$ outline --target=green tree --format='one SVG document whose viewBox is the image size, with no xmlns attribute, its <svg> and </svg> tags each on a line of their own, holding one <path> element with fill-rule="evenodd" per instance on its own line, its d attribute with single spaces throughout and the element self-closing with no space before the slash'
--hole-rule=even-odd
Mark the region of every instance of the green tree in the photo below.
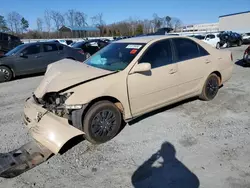
<svg viewBox="0 0 250 188">
<path fill-rule="evenodd" d="M 9 30 L 7 26 L 6 20 L 5 20 L 4 16 L 1 16 L 0 14 L 0 31 L 8 31 Z"/>
<path fill-rule="evenodd" d="M 27 31 L 28 27 L 29 29 L 29 24 L 27 20 L 23 17 L 21 20 L 21 27 L 22 31 Z"/>
<path fill-rule="evenodd" d="M 143 34 L 143 26 L 144 25 L 141 24 L 137 25 L 136 30 L 136 35 L 140 35 Z"/>
</svg>

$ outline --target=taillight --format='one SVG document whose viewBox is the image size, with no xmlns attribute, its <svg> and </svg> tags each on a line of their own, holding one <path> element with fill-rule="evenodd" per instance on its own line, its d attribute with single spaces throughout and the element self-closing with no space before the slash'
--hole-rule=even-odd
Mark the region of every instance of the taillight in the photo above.
<svg viewBox="0 0 250 188">
<path fill-rule="evenodd" d="M 231 61 L 233 61 L 233 56 L 231 52 Z"/>
</svg>

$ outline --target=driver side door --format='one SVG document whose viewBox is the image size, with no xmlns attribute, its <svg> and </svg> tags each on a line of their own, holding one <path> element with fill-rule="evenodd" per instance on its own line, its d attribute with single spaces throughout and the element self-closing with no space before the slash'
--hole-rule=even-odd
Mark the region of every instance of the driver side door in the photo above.
<svg viewBox="0 0 250 188">
<path fill-rule="evenodd" d="M 179 83 L 179 79 L 178 70 L 177 64 L 173 60 L 173 50 L 170 39 L 159 41 L 151 45 L 142 56 L 138 62 L 138 64 L 147 62 L 151 64 L 151 70 L 147 72 L 130 73 L 127 78 L 129 98 L 131 109 L 132 114 L 134 117 L 153 110 L 162 107 L 171 102 L 179 97 L 178 87 Z"/>
</svg>

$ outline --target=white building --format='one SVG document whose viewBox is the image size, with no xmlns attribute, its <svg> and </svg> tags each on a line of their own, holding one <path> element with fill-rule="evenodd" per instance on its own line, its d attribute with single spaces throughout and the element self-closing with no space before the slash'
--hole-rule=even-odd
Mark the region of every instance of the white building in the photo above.
<svg viewBox="0 0 250 188">
<path fill-rule="evenodd" d="M 199 24 L 187 25 L 183 27 L 182 27 L 181 31 L 184 32 L 205 32 L 209 33 L 214 32 L 218 32 L 219 30 L 219 23 L 205 23 L 203 24 Z"/>
<path fill-rule="evenodd" d="M 245 11 L 247 12 L 241 12 L 232 14 L 224 15 L 219 17 L 219 27 L 220 31 L 231 31 L 241 33 L 250 33 L 250 11 Z M 250 1 L 249 4 L 250 6 Z"/>
</svg>

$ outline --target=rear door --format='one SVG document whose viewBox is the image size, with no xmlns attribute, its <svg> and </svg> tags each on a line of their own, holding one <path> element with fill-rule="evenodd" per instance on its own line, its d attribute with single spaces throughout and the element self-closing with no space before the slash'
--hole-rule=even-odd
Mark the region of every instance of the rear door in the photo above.
<svg viewBox="0 0 250 188">
<path fill-rule="evenodd" d="M 61 44 L 53 43 L 44 43 L 43 46 L 43 63 L 41 65 L 43 71 L 46 71 L 46 69 L 48 65 L 57 61 L 61 59 L 62 59 L 60 54 L 59 55 L 58 45 L 59 45 Z"/>
<path fill-rule="evenodd" d="M 180 87 L 179 85 L 180 96 L 191 95 L 199 90 L 201 82 L 206 75 L 207 77 L 209 73 L 211 73 L 213 67 L 212 66 L 212 62 L 213 60 L 211 56 L 204 48 L 199 45 L 194 41 L 190 39 L 184 38 L 174 38 L 172 39 L 175 49 L 175 57 L 178 67 L 178 71 L 180 78 Z"/>
<path fill-rule="evenodd" d="M 15 65 L 16 70 L 20 75 L 23 74 L 27 74 L 32 73 L 41 72 L 41 65 L 43 61 L 42 59 L 41 44 L 33 44 L 29 45 L 25 48 L 18 54 L 17 55 L 16 60 L 14 65 Z"/>
</svg>

